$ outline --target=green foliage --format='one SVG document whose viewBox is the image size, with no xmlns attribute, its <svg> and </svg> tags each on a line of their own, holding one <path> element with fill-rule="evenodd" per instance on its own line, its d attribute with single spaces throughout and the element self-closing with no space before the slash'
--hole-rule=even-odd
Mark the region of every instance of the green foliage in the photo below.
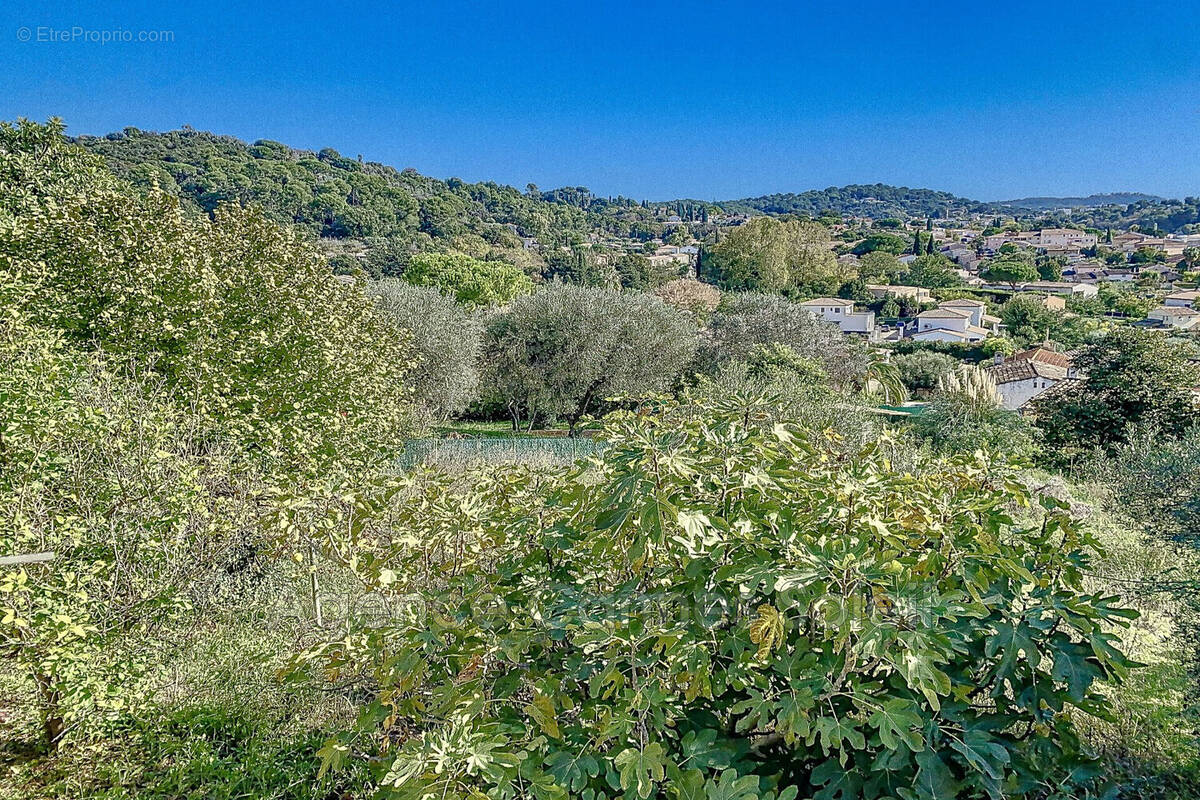
<svg viewBox="0 0 1200 800">
<path fill-rule="evenodd" d="M 359 290 L 332 279 L 321 254 L 291 234 L 240 208 L 218 208 L 211 220 L 184 217 L 172 199 L 155 193 L 144 198 L 104 173 L 94 158 L 62 142 L 58 126 L 0 125 L 0 424 L 0 555 L 53 552 L 50 562 L 0 569 L 0 650 L 33 689 L 46 744 L 88 739 L 121 715 L 148 708 L 151 674 L 173 634 L 237 587 L 275 537 L 258 525 L 283 485 L 330 471 L 332 461 L 347 472 L 394 446 L 409 426 L 406 339 Z"/>
<path fill-rule="evenodd" d="M 889 252 L 873 251 L 859 258 L 858 273 L 864 280 L 874 283 L 891 284 L 895 279 L 906 271 L 905 265 L 900 262 L 896 256 Z"/>
<path fill-rule="evenodd" d="M 651 295 L 553 283 L 528 296 L 520 297 L 488 320 L 485 347 L 489 389 L 498 396 L 509 411 L 515 427 L 524 420 L 531 426 L 538 420 L 566 418 L 572 430 L 600 402 L 611 396 L 649 394 L 666 388 L 691 360 L 696 349 L 696 328 L 686 315 Z"/>
<path fill-rule="evenodd" d="M 447 477 L 436 492 L 456 496 L 435 519 L 415 516 L 429 541 L 466 540 L 440 557 L 436 585 L 407 580 L 382 586 L 412 611 L 401 618 L 365 624 L 298 657 L 295 677 L 360 675 L 372 688 L 358 726 L 333 739 L 325 752 L 363 753 L 377 768 L 381 797 L 495 797 L 922 798 L 1047 793 L 1093 774 L 1073 729 L 1072 716 L 1107 712 L 1096 681 L 1119 681 L 1129 667 L 1108 630 L 1131 616 L 1108 597 L 1082 590 L 1092 540 L 1051 497 L 1034 498 L 1003 469 L 977 459 L 939 462 L 917 471 L 893 471 L 877 446 L 840 458 L 828 442 L 787 425 L 759 426 L 755 407 L 736 404 L 715 411 L 632 415 L 607 433 L 611 447 L 590 467 L 549 482 L 515 472 L 464 490 Z M 351 538 L 364 581 L 411 563 L 410 545 Z M 1030 525 L 1014 525 L 1008 509 L 1038 500 Z M 479 558 L 497 540 L 511 544 L 493 557 Z"/>
<path fill-rule="evenodd" d="M 859 242 L 851 249 L 851 253 L 861 256 L 878 251 L 885 253 L 896 255 L 904 253 L 908 246 L 908 241 L 896 235 L 885 233 L 872 233 Z"/>
<path fill-rule="evenodd" d="M 32 323 L 62 331 L 68 342 L 160 376 L 176 402 L 195 410 L 246 443 L 276 457 L 368 450 L 399 438 L 407 428 L 404 377 L 410 365 L 405 337 L 379 315 L 360 289 L 332 279 L 322 254 L 295 234 L 236 207 L 219 207 L 211 218 L 187 218 L 173 199 L 157 192 L 142 198 L 103 172 L 96 159 L 62 142 L 58 126 L 0 125 L 0 265 L 9 277 L 33 287 L 18 299 Z"/>
<path fill-rule="evenodd" d="M 852 185 L 795 193 L 776 194 L 720 203 L 721 207 L 729 211 L 742 213 L 793 214 L 816 218 L 828 212 L 836 212 L 847 216 L 870 217 L 885 222 L 895 218 L 906 219 L 940 217 L 948 213 L 981 213 L 991 209 L 992 205 L 954 196 L 950 193 L 881 184 Z"/>
<path fill-rule="evenodd" d="M 1008 284 L 1013 287 L 1022 284 L 1039 280 L 1039 274 L 1037 268 L 1029 261 L 1016 258 L 1001 258 L 988 263 L 980 276 L 991 282 Z"/>
<path fill-rule="evenodd" d="M 146 189 L 155 185 L 207 212 L 224 203 L 259 205 L 273 221 L 298 224 L 325 238 L 378 238 L 412 244 L 432 239 L 449 240 L 470 233 L 497 236 L 492 232 L 511 224 L 530 236 L 546 238 L 547 244 L 567 241 L 588 228 L 585 213 L 571 205 L 553 202 L 493 183 L 470 184 L 454 179 L 443 181 L 379 164 L 346 158 L 329 148 L 316 152 L 295 150 L 278 142 L 260 141 L 251 145 L 232 137 L 190 130 L 156 133 L 127 128 L 124 132 L 101 138 L 80 136 L 76 141 L 83 147 L 102 156 L 115 173 Z"/>
<path fill-rule="evenodd" d="M 423 422 L 441 422 L 465 410 L 479 393 L 483 327 L 482 322 L 465 308 L 433 287 L 415 287 L 394 279 L 386 279 L 370 286 L 368 291 L 385 315 L 402 331 L 406 332 L 417 364 L 407 378 L 414 391 L 414 401 Z"/>
<path fill-rule="evenodd" d="M 1145 425 L 1127 431 L 1123 441 L 1114 447 L 1111 457 L 1098 459 L 1089 471 L 1109 488 L 1117 507 L 1151 533 L 1161 537 L 1193 542 L 1200 541 L 1200 428 L 1194 425 L 1176 436 Z"/>
<path fill-rule="evenodd" d="M 914 420 L 914 431 L 930 445 L 935 452 L 946 454 L 982 451 L 1020 462 L 1028 462 L 1037 449 L 1036 431 L 1015 412 L 1001 408 L 997 387 L 987 372 L 973 365 L 960 364 L 953 369 L 940 375 L 931 401 Z"/>
<path fill-rule="evenodd" d="M 413 257 L 403 274 L 403 280 L 417 286 L 432 286 L 453 297 L 460 303 L 468 307 L 500 305 L 531 291 L 533 286 L 529 277 L 512 265 L 498 261 L 482 261 L 460 254 L 423 253 Z"/>
<path fill-rule="evenodd" d="M 897 355 L 893 360 L 901 380 L 910 392 L 923 396 L 930 396 L 943 378 L 957 369 L 960 362 L 951 355 L 925 350 Z"/>
<path fill-rule="evenodd" d="M 953 287 L 962 285 L 962 280 L 956 272 L 953 263 L 946 257 L 942 255 L 920 255 L 909 266 L 903 280 L 904 284 L 932 289 Z"/>
<path fill-rule="evenodd" d="M 737 228 L 723 238 L 712 250 L 706 264 L 721 285 L 732 289 L 774 291 L 797 289 L 815 294 L 832 294 L 844 280 L 843 270 L 828 246 L 829 237 L 826 229 L 820 225 L 795 221 L 785 222 L 766 217 L 758 217 Z"/>
<path fill-rule="evenodd" d="M 818 361 L 836 386 L 847 386 L 859 380 L 865 372 L 868 360 L 865 350 L 856 342 L 843 335 L 834 327 L 819 320 L 797 303 L 791 302 L 777 295 L 761 293 L 730 293 L 725 295 L 709 326 L 704 358 L 710 368 L 730 360 L 747 360 L 757 348 L 778 343 L 787 346 L 800 356 Z"/>
<path fill-rule="evenodd" d="M 1179 435 L 1197 420 L 1190 388 L 1196 383 L 1196 367 L 1189 362 L 1189 350 L 1151 331 L 1125 327 L 1114 329 L 1082 350 L 1074 359 L 1074 365 L 1084 377 L 1069 390 L 1036 403 L 1036 425 L 1042 432 L 1046 445 L 1045 456 L 1057 463 L 1070 463 L 1094 448 L 1109 450 L 1123 442 L 1130 425 L 1151 425 L 1170 435 Z"/>
</svg>

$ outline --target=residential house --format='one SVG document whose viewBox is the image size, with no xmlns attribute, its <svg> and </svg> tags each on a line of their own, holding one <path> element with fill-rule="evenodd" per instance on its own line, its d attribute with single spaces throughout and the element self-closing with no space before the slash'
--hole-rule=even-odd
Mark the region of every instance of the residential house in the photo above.
<svg viewBox="0 0 1200 800">
<path fill-rule="evenodd" d="M 1023 411 L 1031 401 L 1063 382 L 1076 380 L 1077 376 L 1069 358 L 1046 347 L 1040 346 L 1015 354 L 1006 360 L 997 355 L 995 363 L 984 368 L 996 384 L 1001 405 L 1004 409 Z"/>
<path fill-rule="evenodd" d="M 1170 328 L 1178 330 L 1191 330 L 1200 325 L 1200 311 L 1188 306 L 1168 306 L 1164 305 L 1151 310 L 1147 315 L 1145 322 L 1148 326 Z"/>
<path fill-rule="evenodd" d="M 835 323 L 843 333 L 855 333 L 864 334 L 869 336 L 873 334 L 875 329 L 875 316 L 873 311 L 855 311 L 853 301 L 828 297 L 812 299 L 801 304 L 804 308 L 826 321 Z"/>
<path fill-rule="evenodd" d="M 943 302 L 939 304 L 939 308 L 964 311 L 970 314 L 971 325 L 986 329 L 991 334 L 999 334 L 1000 318 L 986 314 L 986 304 L 981 301 L 963 298 Z"/>
<path fill-rule="evenodd" d="M 868 284 L 865 288 L 876 298 L 882 299 L 890 295 L 899 298 L 909 299 L 919 302 L 926 302 L 932 300 L 930 291 L 926 288 L 901 285 L 880 285 Z"/>
<path fill-rule="evenodd" d="M 1020 292 L 1033 292 L 1087 298 L 1095 297 L 1100 289 L 1095 284 L 1083 282 L 1051 281 L 1035 281 L 1030 283 L 1018 284 L 1014 287 L 1004 283 L 993 283 L 985 284 L 986 288 L 997 290 L 1014 290 Z"/>
<path fill-rule="evenodd" d="M 1200 291 L 1190 290 L 1188 291 L 1180 291 L 1167 295 L 1164 301 L 1164 305 L 1170 307 L 1181 307 L 1194 308 L 1194 304 L 1200 297 Z"/>
<path fill-rule="evenodd" d="M 1097 243 L 1098 239 L 1096 235 L 1079 230 L 1059 228 L 1050 228 L 1037 231 L 1037 237 L 1034 241 L 1037 246 L 1048 251 L 1053 251 L 1058 249 L 1075 251 L 1094 247 Z"/>
</svg>

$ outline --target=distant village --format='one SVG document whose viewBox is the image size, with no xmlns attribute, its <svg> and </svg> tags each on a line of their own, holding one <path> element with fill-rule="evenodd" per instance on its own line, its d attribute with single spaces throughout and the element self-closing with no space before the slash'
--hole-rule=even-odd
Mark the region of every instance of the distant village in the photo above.
<svg viewBox="0 0 1200 800">
<path fill-rule="evenodd" d="M 1200 264 L 1200 233 L 1165 234 L 1130 231 L 1099 231 L 1057 227 L 1025 230 L 983 218 L 898 223 L 892 233 L 925 242 L 920 251 L 898 255 L 898 262 L 908 266 L 925 254 L 940 254 L 951 262 L 960 283 L 951 291 L 894 283 L 868 283 L 865 288 L 874 300 L 894 299 L 916 313 L 885 318 L 862 301 L 843 297 L 816 297 L 800 301 L 802 306 L 848 335 L 862 337 L 881 348 L 905 342 L 968 347 L 1005 336 L 1005 322 L 990 310 L 1009 297 L 1029 296 L 1050 312 L 1067 317 L 1078 315 L 1071 307 L 1096 298 L 1107 285 L 1152 302 L 1142 318 L 1111 310 L 1102 312 L 1111 322 L 1155 329 L 1172 336 L 1200 335 L 1200 293 L 1196 280 Z M 994 379 L 1003 408 L 1025 412 L 1033 399 L 1064 388 L 1079 377 L 1071 351 L 1062 352 L 1048 341 L 1021 351 L 991 355 L 983 369 Z M 749 215 L 723 214 L 705 218 L 703 227 L 677 213 L 659 215 L 663 236 L 646 242 L 641 250 L 653 268 L 672 269 L 695 276 L 704 246 L 699 238 L 671 236 L 687 229 L 718 231 L 739 227 L 753 218 Z M 989 264 L 1012 254 L 1053 260 L 1062 276 L 1055 280 L 1000 281 L 989 275 Z M 840 264 L 852 271 L 858 267 L 859 257 L 849 252 L 853 231 L 874 230 L 878 220 L 847 218 L 831 225 L 831 244 Z M 592 235 L 590 246 L 602 262 L 629 248 L 629 241 Z M 525 247 L 539 247 L 535 239 L 525 239 Z"/>
</svg>

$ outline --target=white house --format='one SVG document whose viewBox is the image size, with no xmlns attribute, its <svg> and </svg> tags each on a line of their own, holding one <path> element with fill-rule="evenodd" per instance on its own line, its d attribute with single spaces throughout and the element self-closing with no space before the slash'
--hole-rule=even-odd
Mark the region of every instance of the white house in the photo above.
<svg viewBox="0 0 1200 800">
<path fill-rule="evenodd" d="M 1077 376 L 1068 357 L 1043 347 L 1036 347 L 1016 354 L 1005 360 L 1000 360 L 984 368 L 995 382 L 1002 407 L 1009 410 L 1022 410 L 1034 399 L 1055 386 L 1065 381 L 1075 380 Z"/>
<path fill-rule="evenodd" d="M 882 299 L 889 295 L 899 298 L 906 298 L 921 302 L 929 301 L 931 297 L 930 291 L 926 288 L 901 285 L 881 285 L 869 284 L 865 287 L 874 297 Z"/>
<path fill-rule="evenodd" d="M 800 304 L 806 309 L 826 321 L 835 323 L 843 333 L 858 333 L 870 335 L 874 332 L 875 327 L 874 323 L 875 317 L 874 312 L 868 311 L 854 311 L 854 302 L 847 300 L 827 297 L 813 299 Z"/>
<path fill-rule="evenodd" d="M 1197 299 L 1200 299 L 1200 291 L 1191 290 L 1177 292 L 1167 295 L 1164 301 L 1164 305 L 1170 307 L 1182 307 L 1193 308 Z"/>
<path fill-rule="evenodd" d="M 1035 242 L 1040 248 L 1063 248 L 1075 250 L 1094 247 L 1098 240 L 1097 236 L 1080 230 L 1057 228 L 1049 228 L 1038 231 L 1037 238 Z"/>
<path fill-rule="evenodd" d="M 1151 310 L 1147 315 L 1147 321 L 1156 321 L 1159 326 L 1183 330 L 1191 330 L 1200 324 L 1200 312 L 1188 306 L 1168 306 L 1164 305 Z"/>
<path fill-rule="evenodd" d="M 998 334 L 1001 320 L 997 317 L 986 314 L 986 304 L 980 301 L 963 298 L 940 303 L 938 308 L 962 311 L 970 313 L 971 325 L 985 329 L 992 334 Z"/>
<path fill-rule="evenodd" d="M 989 335 L 985 329 L 971 324 L 971 313 L 964 311 L 947 308 L 938 308 L 922 312 L 917 317 L 917 329 L 910 338 L 921 341 L 970 342 L 981 341 Z"/>
</svg>

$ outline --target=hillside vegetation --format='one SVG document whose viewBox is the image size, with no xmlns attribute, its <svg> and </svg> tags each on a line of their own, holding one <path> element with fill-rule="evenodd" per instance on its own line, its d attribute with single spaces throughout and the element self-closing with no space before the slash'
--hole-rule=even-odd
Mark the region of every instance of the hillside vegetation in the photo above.
<svg viewBox="0 0 1200 800">
<path fill-rule="evenodd" d="M 419 252 L 402 280 L 335 277 L 308 221 L 229 201 L 206 210 L 179 185 L 131 184 L 52 125 L 0 123 L 0 693 L 0 798 L 228 798 L 428 800 L 872 800 L 1194 798 L 1199 790 L 1195 503 L 1161 501 L 1194 496 L 1200 467 L 1187 352 L 1178 343 L 1130 326 L 1097 334 L 1083 348 L 1089 376 L 1047 419 L 1090 451 L 1066 450 L 1035 424 L 998 406 L 995 384 L 979 368 L 939 358 L 892 363 L 782 294 L 838 278 L 823 226 L 809 221 L 756 219 L 714 255 L 732 290 L 677 277 L 654 290 L 535 282 L 511 265 Z M 509 419 L 528 447 L 466 447 L 444 459 L 428 431 L 464 412 Z M 933 391 L 925 419 L 897 421 L 876 406 L 904 401 L 906 380 Z M 538 428 L 553 428 L 569 446 L 536 453 Z"/>
</svg>

